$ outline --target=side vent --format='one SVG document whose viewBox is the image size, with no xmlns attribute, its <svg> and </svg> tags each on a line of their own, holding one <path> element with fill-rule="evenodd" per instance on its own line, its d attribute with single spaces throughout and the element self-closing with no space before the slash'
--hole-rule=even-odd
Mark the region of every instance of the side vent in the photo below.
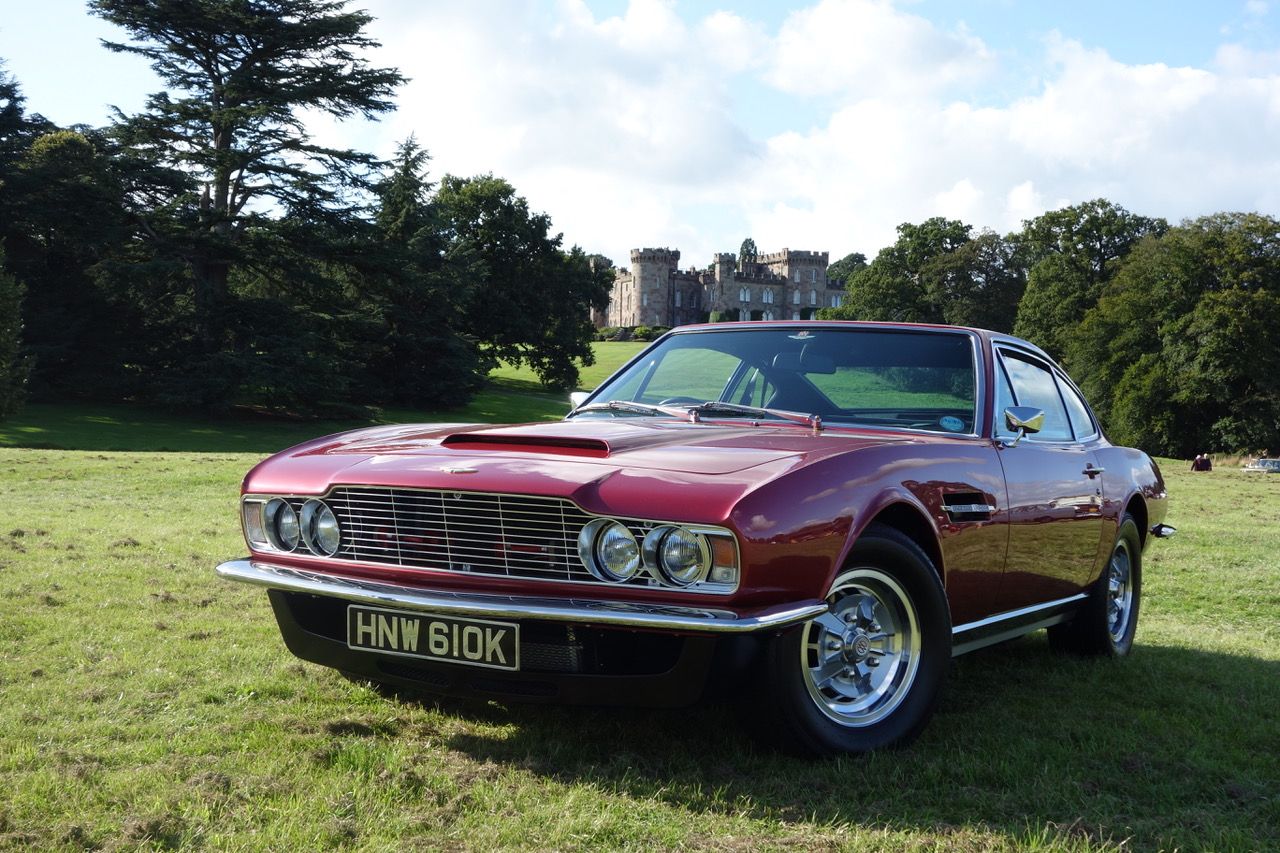
<svg viewBox="0 0 1280 853">
<path fill-rule="evenodd" d="M 988 521 L 997 508 L 990 504 L 986 495 L 974 492 L 945 493 L 942 497 L 944 508 L 953 523 Z"/>
</svg>

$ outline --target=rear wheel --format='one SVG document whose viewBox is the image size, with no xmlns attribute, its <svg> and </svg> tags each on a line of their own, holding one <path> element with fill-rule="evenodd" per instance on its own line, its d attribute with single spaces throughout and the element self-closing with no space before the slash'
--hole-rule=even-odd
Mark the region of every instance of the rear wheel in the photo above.
<svg viewBox="0 0 1280 853">
<path fill-rule="evenodd" d="M 829 611 L 771 640 L 766 657 L 767 696 L 781 728 L 772 730 L 798 748 L 817 755 L 862 752 L 907 742 L 916 736 L 932 714 L 950 655 L 950 622 L 945 596 L 931 561 L 915 543 L 894 529 L 872 525 L 855 546 L 845 569 L 838 574 L 827 596 Z"/>
<path fill-rule="evenodd" d="M 1136 521 L 1125 513 L 1107 565 L 1089 593 L 1089 597 L 1072 621 L 1049 629 L 1050 643 L 1055 649 L 1077 654 L 1116 657 L 1128 654 L 1132 647 L 1137 625 L 1141 595 L 1141 542 Z"/>
</svg>

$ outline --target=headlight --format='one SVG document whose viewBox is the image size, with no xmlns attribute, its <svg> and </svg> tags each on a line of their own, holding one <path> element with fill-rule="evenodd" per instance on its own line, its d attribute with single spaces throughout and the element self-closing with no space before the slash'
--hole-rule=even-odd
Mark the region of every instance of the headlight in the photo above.
<svg viewBox="0 0 1280 853">
<path fill-rule="evenodd" d="M 663 526 L 653 529 L 645 538 L 643 548 L 645 562 L 656 569 L 660 580 L 671 585 L 682 587 L 690 585 L 704 579 L 712 563 L 712 551 L 706 537 L 699 533 L 678 526 Z"/>
<path fill-rule="evenodd" d="M 601 580 L 616 583 L 624 582 L 635 576 L 641 565 L 639 544 L 626 526 L 615 520 L 602 518 L 593 520 L 584 527 L 579 536 L 579 553 L 589 570 Z"/>
<path fill-rule="evenodd" d="M 295 510 L 283 499 L 275 498 L 267 503 L 265 512 L 267 537 L 273 547 L 282 551 L 294 551 L 300 542 L 300 530 L 298 516 Z"/>
<path fill-rule="evenodd" d="M 710 549 L 704 536 L 682 528 L 675 528 L 663 539 L 659 554 L 658 565 L 661 572 L 666 579 L 680 586 L 688 585 L 702 579 L 711 564 Z"/>
<path fill-rule="evenodd" d="M 303 505 L 301 513 L 301 535 L 307 546 L 313 553 L 323 556 L 333 556 L 339 549 L 341 538 L 341 532 L 336 516 L 330 507 L 318 499 L 310 499 Z"/>
</svg>

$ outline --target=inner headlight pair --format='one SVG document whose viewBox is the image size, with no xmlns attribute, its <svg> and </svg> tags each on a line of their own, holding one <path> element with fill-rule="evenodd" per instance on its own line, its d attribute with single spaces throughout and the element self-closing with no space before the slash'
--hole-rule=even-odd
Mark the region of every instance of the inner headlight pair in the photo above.
<svg viewBox="0 0 1280 853">
<path fill-rule="evenodd" d="M 615 519 L 597 518 L 585 525 L 578 538 L 579 555 L 590 572 L 601 580 L 612 583 L 623 583 L 635 577 L 646 568 L 660 581 L 673 587 L 686 587 L 708 579 L 715 568 L 717 576 L 710 579 L 715 582 L 730 583 L 736 580 L 736 565 L 717 566 L 716 549 L 706 533 L 675 525 L 664 525 L 653 528 L 639 542 L 627 526 Z"/>
<path fill-rule="evenodd" d="M 330 507 L 321 500 L 309 499 L 302 506 L 299 513 L 286 499 L 273 498 L 264 505 L 258 504 L 262 513 L 259 525 L 267 543 L 276 550 L 291 552 L 297 550 L 300 544 L 304 544 L 312 553 L 322 556 L 332 556 L 337 553 L 341 540 L 341 530 L 336 516 Z"/>
</svg>

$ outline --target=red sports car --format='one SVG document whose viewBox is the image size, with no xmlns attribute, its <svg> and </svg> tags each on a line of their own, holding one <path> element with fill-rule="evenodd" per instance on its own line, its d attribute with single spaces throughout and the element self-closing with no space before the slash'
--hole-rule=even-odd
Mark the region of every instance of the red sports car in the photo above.
<svg viewBox="0 0 1280 853">
<path fill-rule="evenodd" d="M 1086 654 L 1124 655 L 1132 645 L 1139 612 L 1143 552 L 1154 538 L 1167 536 L 1165 486 L 1156 464 L 1143 451 L 1110 445 L 1078 389 L 1042 350 L 1010 336 L 956 327 L 830 322 L 708 324 L 671 331 L 638 355 L 558 422 L 510 426 L 447 424 L 378 427 L 322 438 L 279 453 L 255 467 L 243 481 L 242 521 L 251 556 L 218 566 L 222 576 L 265 586 L 288 648 L 301 658 L 388 686 L 491 699 L 638 705 L 688 704 L 713 688 L 767 709 L 778 724 L 771 729 L 799 748 L 821 754 L 863 751 L 910 740 L 929 719 L 951 657 L 1044 627 L 1055 646 Z"/>
</svg>

